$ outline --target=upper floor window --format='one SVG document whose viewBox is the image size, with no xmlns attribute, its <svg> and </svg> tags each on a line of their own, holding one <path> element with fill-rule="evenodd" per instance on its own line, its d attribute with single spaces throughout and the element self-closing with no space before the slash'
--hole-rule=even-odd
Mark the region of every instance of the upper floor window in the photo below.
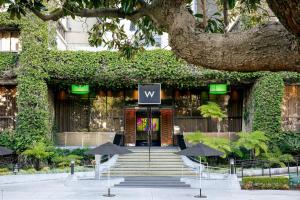
<svg viewBox="0 0 300 200">
<path fill-rule="evenodd" d="M 57 31 L 65 41 L 66 38 L 66 32 L 62 24 L 61 23 L 57 23 Z"/>
<path fill-rule="evenodd" d="M 20 50 L 19 32 L 17 31 L 0 31 L 0 51 L 17 52 Z"/>
<path fill-rule="evenodd" d="M 136 31 L 136 27 L 134 23 L 130 22 L 130 25 L 129 30 L 132 31 Z"/>
</svg>

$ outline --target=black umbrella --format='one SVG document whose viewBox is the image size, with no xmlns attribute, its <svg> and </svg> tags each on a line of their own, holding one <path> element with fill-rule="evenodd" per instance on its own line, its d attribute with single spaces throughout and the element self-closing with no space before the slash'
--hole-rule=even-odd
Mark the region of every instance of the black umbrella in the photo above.
<svg viewBox="0 0 300 200">
<path fill-rule="evenodd" d="M 5 147 L 0 146 L 0 156 L 10 155 L 13 154 L 13 151 Z"/>
<path fill-rule="evenodd" d="M 120 155 L 124 154 L 133 153 L 127 149 L 123 147 L 121 147 L 111 143 L 112 142 L 108 142 L 106 143 L 101 145 L 93 149 L 92 149 L 85 154 L 100 155 L 116 155 L 114 154 Z"/>
<path fill-rule="evenodd" d="M 106 143 L 101 145 L 93 149 L 92 149 L 85 154 L 100 155 L 109 155 L 109 159 L 110 157 L 110 155 L 116 155 L 114 154 L 121 155 L 131 153 L 133 152 L 123 147 L 121 147 L 111 143 L 112 142 L 108 142 Z M 109 167 L 108 178 L 108 193 L 102 196 L 111 197 L 115 196 L 115 195 L 110 193 L 110 169 Z"/>
<path fill-rule="evenodd" d="M 215 149 L 212 148 L 202 143 L 197 143 L 199 144 L 193 145 L 193 146 L 178 152 L 176 154 L 180 155 L 191 156 L 201 156 L 205 157 L 216 156 L 220 156 L 224 155 L 224 153 Z"/>
<path fill-rule="evenodd" d="M 224 153 L 215 149 L 212 148 L 202 143 L 199 143 L 193 146 L 178 152 L 176 154 L 180 155 L 191 156 L 200 156 L 199 169 L 199 173 L 200 179 L 199 183 L 200 187 L 200 194 L 195 196 L 197 198 L 206 198 L 206 196 L 203 196 L 201 192 L 201 181 L 202 181 L 200 172 L 201 164 L 201 156 L 204 157 L 216 156 L 220 156 L 224 155 Z"/>
</svg>

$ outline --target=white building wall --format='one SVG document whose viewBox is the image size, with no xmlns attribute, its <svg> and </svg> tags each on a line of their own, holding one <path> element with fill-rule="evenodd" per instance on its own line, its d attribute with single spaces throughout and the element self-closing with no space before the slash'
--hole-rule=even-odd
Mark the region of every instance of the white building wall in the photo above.
<svg viewBox="0 0 300 200">
<path fill-rule="evenodd" d="M 74 19 L 70 18 L 72 17 L 68 17 L 60 20 L 60 24 L 65 28 L 65 38 L 58 36 L 57 39 L 57 48 L 60 50 L 72 50 L 76 51 L 77 50 L 96 51 L 107 50 L 107 47 L 93 47 L 89 45 L 88 38 L 89 37 L 88 32 L 97 21 L 97 18 L 83 18 L 77 17 Z M 160 46 L 156 47 L 149 46 L 145 49 L 155 49 L 160 48 L 167 49 L 171 49 L 168 43 L 168 33 L 164 33 L 160 36 L 156 36 L 159 41 L 160 39 Z M 208 1 L 207 5 L 208 15 L 211 15 L 217 11 L 217 7 L 213 0 L 206 0 Z M 134 31 L 130 31 L 130 21 L 126 20 L 121 20 L 121 24 L 124 24 L 124 28 L 126 32 L 129 36 L 133 35 Z M 194 12 L 194 14 L 197 9 L 197 3 L 202 2 L 199 0 L 194 0 L 191 7 Z"/>
</svg>

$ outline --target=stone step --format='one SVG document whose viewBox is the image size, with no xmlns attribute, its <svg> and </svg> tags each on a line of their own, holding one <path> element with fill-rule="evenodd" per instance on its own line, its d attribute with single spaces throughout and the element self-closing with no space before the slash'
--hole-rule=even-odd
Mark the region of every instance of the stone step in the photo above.
<svg viewBox="0 0 300 200">
<path fill-rule="evenodd" d="M 168 162 L 181 162 L 183 161 L 179 158 L 162 159 L 153 158 L 154 159 L 150 159 L 150 163 L 151 162 L 163 162 L 161 161 Z M 129 158 L 127 159 L 118 159 L 117 163 L 118 162 L 123 162 L 121 161 L 128 162 L 132 161 L 139 162 L 149 162 L 149 161 L 148 159 L 142 158 L 144 159 Z"/>
<path fill-rule="evenodd" d="M 120 183 L 115 185 L 115 187 L 135 187 L 144 188 L 142 187 L 149 188 L 167 188 L 171 187 L 182 188 L 188 188 L 191 186 L 190 185 L 183 182 L 181 182 L 180 177 L 167 176 L 137 176 L 133 177 L 125 177 L 124 181 Z"/>
<path fill-rule="evenodd" d="M 190 188 L 190 185 L 160 185 L 154 184 L 156 185 L 116 185 L 113 187 L 126 188 Z"/>
<path fill-rule="evenodd" d="M 173 176 L 163 176 L 155 177 L 157 176 L 147 177 L 141 176 L 138 176 L 134 177 L 125 177 L 124 181 L 145 181 L 145 179 L 151 181 L 163 181 L 161 180 L 165 181 L 167 180 L 170 181 L 180 181 L 181 179 L 181 177 Z"/>
<path fill-rule="evenodd" d="M 184 170 L 190 170 L 187 168 L 164 168 L 160 167 L 154 168 L 127 168 L 122 166 L 118 168 L 111 168 L 111 172 L 116 171 L 125 171 L 123 172 L 128 171 L 176 171 L 180 172 Z"/>
<path fill-rule="evenodd" d="M 181 172 L 175 171 L 114 171 L 112 172 L 111 170 L 110 176 L 126 177 L 127 176 L 196 176 L 196 173 L 192 172 L 185 171 Z M 104 173 L 101 175 L 105 176 L 108 176 L 108 173 Z"/>
<path fill-rule="evenodd" d="M 188 167 L 184 166 L 177 164 L 179 165 L 124 165 L 114 166 L 111 168 L 119 168 L 117 169 L 124 168 L 130 168 L 134 169 L 147 168 L 145 169 L 152 168 L 167 168 L 171 169 L 169 168 L 183 169 L 181 168 L 186 169 L 191 169 Z"/>
</svg>

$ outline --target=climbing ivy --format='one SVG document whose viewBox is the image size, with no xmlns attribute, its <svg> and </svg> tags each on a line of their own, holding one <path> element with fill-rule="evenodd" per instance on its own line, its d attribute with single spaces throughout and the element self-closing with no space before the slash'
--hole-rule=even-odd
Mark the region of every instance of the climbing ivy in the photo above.
<svg viewBox="0 0 300 200">
<path fill-rule="evenodd" d="M 0 52 L 0 76 L 3 76 L 3 73 L 6 71 L 12 71 L 16 68 L 18 56 L 16 53 L 4 52 Z"/>
<path fill-rule="evenodd" d="M 18 85 L 17 86 L 17 104 L 18 110 L 16 128 L 14 135 L 14 148 L 18 150 L 22 150 L 32 145 L 34 142 L 42 140 L 48 140 L 50 131 L 48 106 L 47 85 L 46 80 L 47 74 L 43 69 L 43 56 L 46 52 L 49 46 L 49 27 L 47 23 L 45 23 L 33 16 L 28 16 L 20 20 L 11 20 L 6 13 L 1 13 L 0 18 L 0 25 L 3 26 L 13 27 L 20 30 L 20 38 L 22 46 L 22 50 L 19 55 L 11 53 L 1 53 L 1 55 L 7 55 L 5 60 L 1 60 L 0 65 L 1 69 L 5 69 L 13 67 L 17 67 L 16 73 Z M 18 65 L 12 63 L 12 62 L 18 60 Z"/>
<path fill-rule="evenodd" d="M 271 138 L 270 142 L 275 142 L 279 139 L 281 131 L 281 107 L 283 98 L 284 90 L 284 82 L 282 76 L 278 73 L 271 73 L 262 77 L 257 80 L 253 87 L 253 106 L 254 110 L 253 117 L 253 130 L 263 131 L 267 134 L 269 138 Z"/>
</svg>

